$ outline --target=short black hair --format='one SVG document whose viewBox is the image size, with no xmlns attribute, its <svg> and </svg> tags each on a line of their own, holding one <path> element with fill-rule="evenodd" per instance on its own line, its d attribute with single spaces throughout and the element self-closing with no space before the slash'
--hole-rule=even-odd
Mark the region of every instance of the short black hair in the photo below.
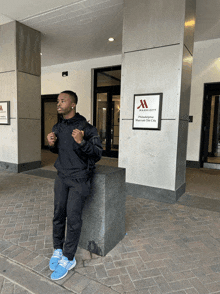
<svg viewBox="0 0 220 294">
<path fill-rule="evenodd" d="M 60 93 L 63 93 L 68 94 L 71 98 L 73 102 L 73 103 L 77 104 L 78 100 L 78 97 L 76 93 L 70 90 L 66 90 Z"/>
</svg>

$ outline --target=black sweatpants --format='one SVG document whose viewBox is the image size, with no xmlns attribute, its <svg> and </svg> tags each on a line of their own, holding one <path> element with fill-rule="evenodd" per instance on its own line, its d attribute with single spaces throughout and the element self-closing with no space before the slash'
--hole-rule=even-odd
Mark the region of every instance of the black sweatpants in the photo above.
<svg viewBox="0 0 220 294">
<path fill-rule="evenodd" d="M 55 180 L 54 189 L 54 207 L 53 230 L 53 239 L 54 249 L 63 249 L 63 255 L 67 257 L 70 261 L 74 258 L 77 248 L 79 241 L 81 231 L 82 223 L 81 214 L 82 216 L 82 211 L 86 197 L 89 195 L 90 189 L 90 180 L 78 179 L 73 180 L 68 178 L 64 179 L 57 176 Z M 67 222 L 66 239 L 65 236 L 65 228 Z"/>
</svg>

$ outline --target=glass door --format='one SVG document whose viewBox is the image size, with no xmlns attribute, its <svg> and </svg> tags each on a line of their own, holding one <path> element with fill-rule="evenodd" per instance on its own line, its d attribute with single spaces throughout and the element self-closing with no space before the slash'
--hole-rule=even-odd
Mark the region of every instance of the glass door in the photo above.
<svg viewBox="0 0 220 294">
<path fill-rule="evenodd" d="M 49 133 L 52 131 L 52 127 L 56 124 L 58 120 L 57 105 L 57 100 L 58 94 L 53 94 L 49 95 L 42 95 L 41 98 L 41 147 L 42 149 L 46 149 L 48 148 L 47 135 Z"/>
<path fill-rule="evenodd" d="M 97 107 L 96 114 L 97 112 L 96 119 L 96 127 L 98 131 L 102 144 L 103 150 L 106 151 L 107 140 L 108 140 L 106 136 L 107 126 L 107 109 L 108 105 L 107 100 L 107 93 L 98 93 L 97 96 Z"/>
<path fill-rule="evenodd" d="M 104 156 L 114 157 L 118 157 L 119 137 L 119 127 L 120 105 L 120 95 L 113 95 L 111 91 L 106 91 L 108 92 L 97 93 L 96 114 L 96 126 L 102 142 L 103 152 Z"/>
<path fill-rule="evenodd" d="M 204 85 L 204 95 L 203 110 L 202 125 L 201 138 L 200 159 L 200 167 L 217 168 L 217 164 L 220 165 L 220 83 L 208 83 Z"/>
<path fill-rule="evenodd" d="M 94 75 L 94 120 L 93 122 L 97 129 L 101 139 L 103 148 L 103 155 L 110 157 L 118 157 L 119 141 L 119 132 L 120 110 L 120 89 L 121 69 L 120 65 L 116 67 L 99 69 L 95 70 Z"/>
</svg>

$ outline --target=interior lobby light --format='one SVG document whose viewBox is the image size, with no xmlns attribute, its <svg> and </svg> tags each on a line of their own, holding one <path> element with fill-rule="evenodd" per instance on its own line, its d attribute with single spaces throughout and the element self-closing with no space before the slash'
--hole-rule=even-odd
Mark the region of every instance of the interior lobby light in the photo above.
<svg viewBox="0 0 220 294">
<path fill-rule="evenodd" d="M 185 23 L 185 27 L 193 27 L 195 24 L 195 20 L 194 19 L 186 22 Z"/>
<path fill-rule="evenodd" d="M 42 53 L 39 54 L 42 56 Z"/>
<path fill-rule="evenodd" d="M 115 41 L 114 40 L 113 36 L 112 38 L 111 36 L 108 40 L 111 42 Z"/>
</svg>

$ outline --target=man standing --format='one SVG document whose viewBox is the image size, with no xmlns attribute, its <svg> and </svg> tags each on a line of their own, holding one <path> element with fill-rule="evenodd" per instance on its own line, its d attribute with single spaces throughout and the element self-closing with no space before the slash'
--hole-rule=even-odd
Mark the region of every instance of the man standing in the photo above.
<svg viewBox="0 0 220 294">
<path fill-rule="evenodd" d="M 53 238 L 54 252 L 49 264 L 50 268 L 53 272 L 51 275 L 51 280 L 58 280 L 66 276 L 69 270 L 76 266 L 75 256 L 80 236 L 82 224 L 81 216 L 85 200 L 89 194 L 91 178 L 95 163 L 101 158 L 102 150 L 102 146 L 96 128 L 87 122 L 85 118 L 75 111 L 78 98 L 75 92 L 69 91 L 64 91 L 59 94 L 57 101 L 57 112 L 62 115 L 62 119 L 57 124 L 53 126 L 52 131 L 47 137 L 49 148 L 53 153 L 58 153 L 58 157 L 54 165 L 58 172 L 54 186 L 54 207 L 53 230 Z M 66 219 L 67 225 L 66 238 L 65 233 Z"/>
</svg>

